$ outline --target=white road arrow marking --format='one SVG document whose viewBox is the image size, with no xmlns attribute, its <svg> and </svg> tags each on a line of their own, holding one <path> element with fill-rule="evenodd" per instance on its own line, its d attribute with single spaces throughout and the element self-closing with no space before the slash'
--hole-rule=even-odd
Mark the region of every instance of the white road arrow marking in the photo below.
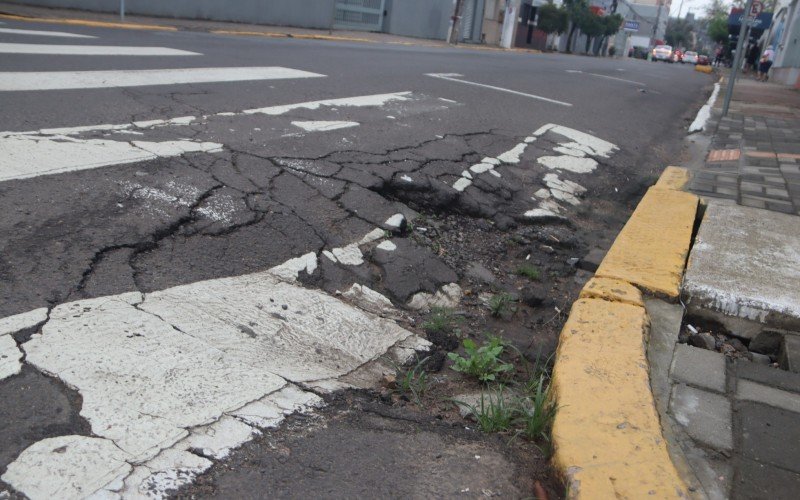
<svg viewBox="0 0 800 500">
<path fill-rule="evenodd" d="M 501 87 L 464 80 L 456 77 L 462 77 L 463 75 L 455 73 L 428 73 L 426 76 L 459 83 L 486 88 L 499 91 L 521 96 L 569 107 L 573 105 L 566 102 L 560 101 L 537 95 L 517 91 Z"/>
<path fill-rule="evenodd" d="M 74 38 L 93 39 L 98 37 L 87 35 L 77 34 L 64 32 L 50 31 L 27 30 L 6 28 L 0 28 L 0 33 L 16 35 L 43 36 L 70 38 Z"/>
<path fill-rule="evenodd" d="M 321 74 L 281 67 L 231 67 L 229 68 L 195 68 L 144 70 L 94 71 L 33 72 L 8 72 L 0 73 L 0 91 L 24 91 L 104 88 L 201 83 L 293 79 L 326 77 Z"/>
</svg>

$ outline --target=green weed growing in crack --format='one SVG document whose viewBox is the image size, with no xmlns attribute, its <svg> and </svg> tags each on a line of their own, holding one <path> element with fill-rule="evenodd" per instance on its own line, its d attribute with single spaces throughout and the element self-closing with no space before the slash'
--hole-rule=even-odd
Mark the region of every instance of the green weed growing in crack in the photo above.
<svg viewBox="0 0 800 500">
<path fill-rule="evenodd" d="M 448 353 L 448 358 L 453 362 L 452 369 L 475 377 L 481 382 L 486 383 L 495 381 L 500 377 L 514 370 L 514 365 L 505 362 L 501 359 L 505 346 L 501 338 L 494 337 L 479 347 L 472 339 L 464 339 L 463 344 L 466 356 L 465 358 L 454 352 Z"/>
<path fill-rule="evenodd" d="M 407 396 L 417 405 L 421 405 L 421 400 L 428 388 L 428 374 L 425 370 L 424 365 L 430 357 L 426 357 L 421 360 L 411 367 L 406 368 L 395 365 L 396 375 L 396 383 L 397 391 Z"/>
<path fill-rule="evenodd" d="M 454 334 L 459 335 L 460 331 L 458 327 L 458 319 L 453 313 L 452 309 L 441 307 L 432 307 L 430 316 L 422 325 L 424 330 L 429 333 L 437 333 Z"/>
<path fill-rule="evenodd" d="M 535 281 L 539 281 L 541 278 L 541 272 L 539 268 L 531 264 L 526 262 L 519 266 L 516 271 L 517 275 L 526 277 L 531 280 Z"/>
<path fill-rule="evenodd" d="M 526 385 L 527 394 L 523 404 L 520 405 L 520 411 L 518 419 L 521 429 L 520 433 L 530 440 L 539 440 L 549 444 L 551 426 L 556 412 L 556 408 L 549 393 L 549 387 L 547 384 L 547 379 L 543 373 L 538 379 L 529 381 Z"/>
<path fill-rule="evenodd" d="M 501 385 L 499 389 L 494 395 L 490 394 L 482 394 L 479 404 L 471 405 L 461 401 L 453 401 L 458 405 L 467 408 L 475 419 L 481 431 L 489 433 L 492 432 L 502 432 L 508 430 L 514 425 L 515 417 L 517 410 L 513 404 L 509 404 L 503 394 L 503 388 Z"/>
<path fill-rule="evenodd" d="M 491 315 L 498 318 L 505 316 L 510 313 L 516 312 L 515 299 L 511 294 L 503 292 L 493 295 L 489 301 L 489 307 Z"/>
</svg>

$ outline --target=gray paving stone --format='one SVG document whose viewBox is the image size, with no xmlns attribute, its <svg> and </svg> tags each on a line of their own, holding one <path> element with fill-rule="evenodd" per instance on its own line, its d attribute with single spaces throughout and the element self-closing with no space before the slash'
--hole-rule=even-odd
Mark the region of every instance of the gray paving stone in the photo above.
<svg viewBox="0 0 800 500">
<path fill-rule="evenodd" d="M 737 406 L 737 413 L 738 427 L 741 431 L 741 455 L 746 458 L 774 465 L 795 472 L 800 472 L 800 414 L 758 403 L 748 402 L 739 402 Z"/>
<path fill-rule="evenodd" d="M 766 209 L 766 202 L 762 200 L 752 198 L 743 196 L 740 201 L 741 204 L 748 207 L 758 208 L 762 209 Z"/>
<path fill-rule="evenodd" d="M 736 470 L 732 488 L 731 498 L 738 500 L 742 499 L 796 499 L 800 490 L 800 474 L 784 470 L 774 466 L 747 459 L 741 457 L 735 465 Z"/>
<path fill-rule="evenodd" d="M 683 344 L 678 344 L 675 350 L 671 370 L 671 379 L 697 387 L 725 394 L 726 386 L 726 363 L 724 354 Z"/>
<path fill-rule="evenodd" d="M 800 394 L 800 374 L 790 372 L 767 366 L 760 365 L 744 360 L 737 360 L 735 363 L 736 378 L 749 380 L 780 389 Z"/>
<path fill-rule="evenodd" d="M 673 353 L 677 343 L 682 321 L 683 310 L 681 306 L 673 304 L 657 299 L 645 299 L 645 307 L 651 323 L 649 340 L 647 346 L 647 354 L 650 371 L 651 385 L 659 413 L 666 412 L 671 387 L 669 373 L 673 358 Z"/>
<path fill-rule="evenodd" d="M 782 369 L 796 373 L 800 373 L 800 336 L 792 335 L 784 335 L 779 355 L 779 362 Z"/>
<path fill-rule="evenodd" d="M 797 413 L 800 413 L 800 395 L 771 387 L 747 380 L 738 380 L 736 390 L 736 398 L 741 401 L 747 401 L 758 402 Z"/>
<path fill-rule="evenodd" d="M 683 426 L 689 436 L 698 442 L 720 451 L 731 451 L 733 446 L 731 405 L 727 398 L 721 395 L 680 384 L 676 384 L 673 388 L 670 403 L 670 411 L 677 422 Z"/>
</svg>

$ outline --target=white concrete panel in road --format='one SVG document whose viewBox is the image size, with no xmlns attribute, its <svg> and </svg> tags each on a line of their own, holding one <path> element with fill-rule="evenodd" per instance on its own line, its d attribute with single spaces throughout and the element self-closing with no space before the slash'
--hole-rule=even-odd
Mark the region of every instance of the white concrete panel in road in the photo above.
<svg viewBox="0 0 800 500">
<path fill-rule="evenodd" d="M 137 70 L 87 71 L 27 72 L 8 72 L 0 73 L 0 91 L 29 91 L 127 87 L 201 83 L 312 78 L 325 77 L 326 75 L 288 68 L 271 66 L 262 67 L 198 68 Z"/>
<path fill-rule="evenodd" d="M 86 45 L 62 45 L 40 44 L 6 43 L 0 43 L 0 53 L 15 54 L 48 55 L 70 55 L 85 56 L 90 55 L 113 56 L 190 56 L 203 55 L 199 53 L 163 47 L 114 46 Z"/>
<path fill-rule="evenodd" d="M 200 282 L 146 294 L 132 292 L 63 304 L 54 308 L 42 330 L 23 345 L 27 363 L 58 378 L 82 395 L 81 415 L 90 422 L 94 437 L 70 436 L 39 441 L 22 452 L 1 479 L 31 498 L 164 496 L 168 490 L 186 484 L 212 464 L 189 451 L 202 448 L 205 456 L 220 458 L 264 429 L 277 426 L 287 415 L 323 405 L 322 398 L 291 383 L 302 380 L 312 386 L 349 386 L 342 378 L 388 354 L 401 364 L 416 351 L 430 345 L 393 321 L 355 307 L 321 291 L 306 288 L 295 283 L 297 271 L 315 269 L 317 256 L 313 252 L 265 272 Z"/>
<path fill-rule="evenodd" d="M 28 30 L 5 28 L 0 28 L 0 34 L 24 35 L 31 36 L 44 36 L 68 38 L 74 38 L 93 39 L 98 37 L 87 35 L 77 34 L 65 32 L 51 31 Z"/>
</svg>

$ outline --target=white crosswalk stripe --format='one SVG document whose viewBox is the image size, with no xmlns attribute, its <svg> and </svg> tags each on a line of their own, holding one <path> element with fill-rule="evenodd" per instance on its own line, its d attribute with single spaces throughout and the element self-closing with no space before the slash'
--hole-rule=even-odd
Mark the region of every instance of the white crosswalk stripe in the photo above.
<svg viewBox="0 0 800 500">
<path fill-rule="evenodd" d="M 13 54 L 63 55 L 78 55 L 82 56 L 89 55 L 144 56 L 197 56 L 202 54 L 194 52 L 162 47 L 113 46 L 89 45 L 62 45 L 40 44 L 6 43 L 0 43 L 0 53 Z"/>
<path fill-rule="evenodd" d="M 221 82 L 294 79 L 299 78 L 317 78 L 327 76 L 321 74 L 281 67 L 224 67 L 222 68 L 195 68 L 139 70 L 103 71 L 20 72 L 10 72 L 0 73 L 0 91 L 28 91 L 105 88 Z"/>
<path fill-rule="evenodd" d="M 24 35 L 29 36 L 46 36 L 53 37 L 72 38 L 93 39 L 98 37 L 88 35 L 76 34 L 72 33 L 51 31 L 29 30 L 5 28 L 0 28 L 0 34 Z"/>
</svg>

